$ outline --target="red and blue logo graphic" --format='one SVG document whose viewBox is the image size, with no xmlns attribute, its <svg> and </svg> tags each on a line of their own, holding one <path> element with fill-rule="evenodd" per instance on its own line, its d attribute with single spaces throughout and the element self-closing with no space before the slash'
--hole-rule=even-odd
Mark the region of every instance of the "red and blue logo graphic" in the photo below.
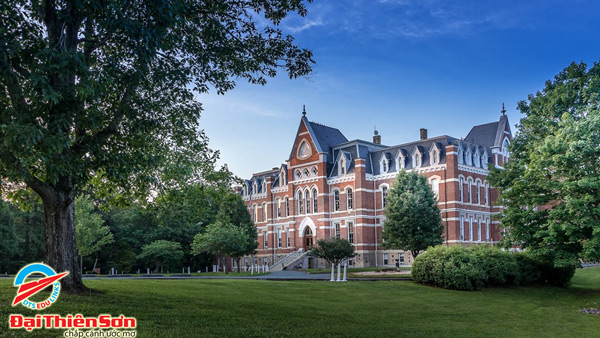
<svg viewBox="0 0 600 338">
<path fill-rule="evenodd" d="M 31 309 L 40 310 L 50 306 L 57 300 L 60 293 L 61 286 L 59 280 L 69 274 L 69 271 L 58 274 L 50 267 L 42 263 L 34 263 L 26 266 L 20 270 L 15 278 L 14 285 L 15 287 L 19 287 L 17 294 L 13 302 L 12 306 L 15 306 L 19 303 L 26 307 Z M 49 297 L 45 301 L 39 302 L 35 302 L 28 299 L 38 293 L 50 285 L 53 287 L 52 291 Z M 25 282 L 26 278 L 35 273 L 45 275 L 46 277 L 36 280 L 28 282 Z"/>
</svg>

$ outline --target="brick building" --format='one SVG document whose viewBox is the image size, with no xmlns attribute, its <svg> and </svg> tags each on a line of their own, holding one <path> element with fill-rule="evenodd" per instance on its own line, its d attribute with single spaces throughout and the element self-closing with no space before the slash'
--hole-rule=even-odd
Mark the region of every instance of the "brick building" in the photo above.
<svg viewBox="0 0 600 338">
<path fill-rule="evenodd" d="M 428 138 L 427 129 L 420 129 L 420 140 L 400 145 L 388 146 L 381 144 L 381 137 L 376 131 L 372 141 L 349 140 L 337 129 L 309 121 L 304 112 L 288 159 L 280 167 L 255 174 L 237 189 L 248 207 L 257 228 L 259 245 L 257 254 L 253 258 L 256 264 L 281 265 L 324 266 L 324 262 L 310 260 L 302 254 L 318 239 L 336 236 L 347 239 L 354 244 L 358 254 L 350 264 L 357 267 L 370 266 L 390 266 L 412 264 L 410 253 L 399 250 L 381 250 L 381 235 L 385 228 L 384 209 L 388 192 L 399 170 L 414 171 L 426 176 L 438 196 L 444 230 L 444 243 L 448 245 L 458 244 L 496 243 L 501 237 L 501 231 L 491 216 L 500 210 L 494 203 L 498 193 L 487 183 L 488 163 L 500 168 L 508 157 L 507 146 L 511 140 L 511 130 L 503 108 L 499 121 L 473 127 L 466 137 L 457 138 L 445 135 Z M 251 258 L 247 257 L 242 263 L 248 265 Z"/>
</svg>

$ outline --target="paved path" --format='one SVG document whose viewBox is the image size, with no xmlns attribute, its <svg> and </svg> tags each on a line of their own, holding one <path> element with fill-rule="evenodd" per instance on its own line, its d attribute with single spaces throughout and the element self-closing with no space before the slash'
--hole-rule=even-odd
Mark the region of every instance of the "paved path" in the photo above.
<svg viewBox="0 0 600 338">
<path fill-rule="evenodd" d="M 330 280 L 330 274 L 309 274 L 305 272 L 297 271 L 277 271 L 266 275 L 252 276 L 228 276 L 224 275 L 218 276 L 210 276 L 212 275 L 204 276 L 200 275 L 188 276 L 183 275 L 177 276 L 133 276 L 111 277 L 95 277 L 83 275 L 85 279 L 245 279 L 268 280 Z"/>
</svg>

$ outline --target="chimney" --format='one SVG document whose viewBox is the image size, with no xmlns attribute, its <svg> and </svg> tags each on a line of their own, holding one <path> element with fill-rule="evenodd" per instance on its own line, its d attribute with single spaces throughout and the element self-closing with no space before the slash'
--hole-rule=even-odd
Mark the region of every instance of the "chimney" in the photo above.
<svg viewBox="0 0 600 338">
<path fill-rule="evenodd" d="M 375 128 L 373 139 L 373 143 L 377 144 L 381 144 L 381 137 L 376 129 Z"/>
<path fill-rule="evenodd" d="M 427 129 L 423 128 L 421 128 L 420 131 L 420 139 L 422 140 L 426 140 L 428 138 L 427 135 Z"/>
</svg>

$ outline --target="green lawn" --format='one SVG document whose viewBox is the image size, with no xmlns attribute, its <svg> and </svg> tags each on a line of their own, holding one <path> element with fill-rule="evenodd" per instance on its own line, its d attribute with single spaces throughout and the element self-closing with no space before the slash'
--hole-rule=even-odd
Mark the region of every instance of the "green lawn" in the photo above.
<svg viewBox="0 0 600 338">
<path fill-rule="evenodd" d="M 334 337 L 421 337 L 600 337 L 600 316 L 580 314 L 578 309 L 586 307 L 600 307 L 600 268 L 578 270 L 574 278 L 572 287 L 567 289 L 548 287 L 496 288 L 475 292 L 453 291 L 424 286 L 409 281 L 393 282 L 388 281 L 335 283 L 324 281 L 289 282 L 246 280 L 89 280 L 85 283 L 93 288 L 103 291 L 103 295 L 81 296 L 61 295 L 57 303 L 45 313 L 97 315 L 103 313 L 132 316 L 138 319 L 138 337 Z M 47 332 L 6 331 L 8 313 L 34 314 L 22 307 L 11 308 L 10 303 L 15 295 L 12 280 L 4 279 L 0 281 L 0 336 L 18 336 L 37 337 L 47 335 Z"/>
</svg>

